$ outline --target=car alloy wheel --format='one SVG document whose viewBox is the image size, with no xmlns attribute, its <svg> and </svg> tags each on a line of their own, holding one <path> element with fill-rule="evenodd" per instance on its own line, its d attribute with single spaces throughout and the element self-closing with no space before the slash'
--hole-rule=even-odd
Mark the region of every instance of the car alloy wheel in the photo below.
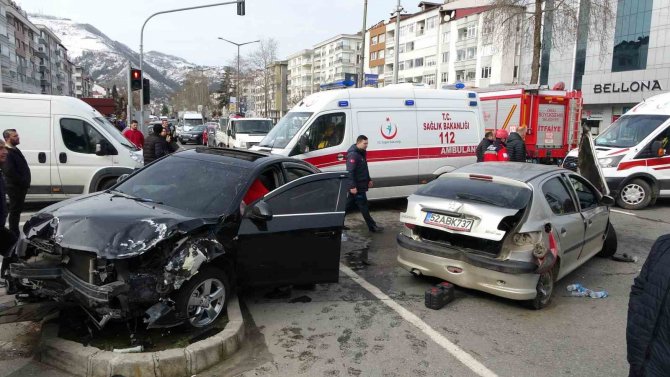
<svg viewBox="0 0 670 377">
<path fill-rule="evenodd" d="M 226 297 L 226 289 L 222 281 L 216 278 L 208 278 L 199 284 L 191 291 L 187 306 L 187 313 L 190 324 L 194 327 L 203 327 L 207 326 L 216 320 L 223 310 Z"/>
<path fill-rule="evenodd" d="M 636 206 L 643 202 L 646 197 L 646 193 L 644 189 L 639 185 L 635 183 L 632 183 L 625 186 L 622 191 L 621 196 L 622 200 L 627 204 L 632 206 Z"/>
</svg>

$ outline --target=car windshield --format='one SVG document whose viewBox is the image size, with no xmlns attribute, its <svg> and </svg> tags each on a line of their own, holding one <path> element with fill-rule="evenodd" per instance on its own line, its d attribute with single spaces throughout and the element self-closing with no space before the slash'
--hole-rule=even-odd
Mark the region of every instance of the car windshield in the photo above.
<svg viewBox="0 0 670 377">
<path fill-rule="evenodd" d="M 125 138 L 118 129 L 111 124 L 106 118 L 102 117 L 95 117 L 94 120 L 112 137 L 118 142 L 130 150 L 134 151 L 138 151 L 139 149 Z"/>
<path fill-rule="evenodd" d="M 258 134 L 267 134 L 272 127 L 272 120 L 236 120 L 232 121 L 234 129 L 236 133 L 251 134 L 251 133 Z"/>
<path fill-rule="evenodd" d="M 594 144 L 597 146 L 627 148 L 637 145 L 645 139 L 651 133 L 668 120 L 669 116 L 663 115 L 625 115 L 619 119 L 609 127 L 599 136 L 595 139 Z"/>
<path fill-rule="evenodd" d="M 230 207 L 237 193 L 244 188 L 248 171 L 235 166 L 175 155 L 171 155 L 149 166 L 128 178 L 111 191 L 116 192 L 149 202 L 154 202 L 204 216 L 219 216 L 224 214 Z"/>
<path fill-rule="evenodd" d="M 285 148 L 302 127 L 312 115 L 314 113 L 308 112 L 290 112 L 282 118 L 270 131 L 266 136 L 258 145 L 262 147 L 279 148 Z"/>
<path fill-rule="evenodd" d="M 518 210 L 526 207 L 531 197 L 531 190 L 528 188 L 522 188 L 490 181 L 480 180 L 458 177 L 451 177 L 447 175 L 439 179 L 433 181 L 421 187 L 416 193 L 417 195 L 433 197 L 458 201 L 463 201 L 479 203 L 505 208 Z"/>
<path fill-rule="evenodd" d="M 184 119 L 183 124 L 185 126 L 190 127 L 194 126 L 203 125 L 203 120 L 201 119 Z"/>
</svg>

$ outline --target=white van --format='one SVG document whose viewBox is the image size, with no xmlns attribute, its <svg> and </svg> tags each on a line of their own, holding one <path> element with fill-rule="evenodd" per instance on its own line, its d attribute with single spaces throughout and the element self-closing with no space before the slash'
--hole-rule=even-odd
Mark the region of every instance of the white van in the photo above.
<svg viewBox="0 0 670 377">
<path fill-rule="evenodd" d="M 258 144 L 268 133 L 272 127 L 272 120 L 268 118 L 232 118 L 225 122 L 219 124 L 222 126 L 217 128 L 216 139 L 216 146 L 221 147 L 248 149 Z"/>
<path fill-rule="evenodd" d="M 354 144 L 357 136 L 363 134 L 369 138 L 367 160 L 374 187 L 369 193 L 369 199 L 378 199 L 407 196 L 414 192 L 418 186 L 431 180 L 442 174 L 476 161 L 475 152 L 484 132 L 484 123 L 477 94 L 469 91 L 418 88 L 406 83 L 379 88 L 342 89 L 315 93 L 305 98 L 281 119 L 255 149 L 304 159 L 322 170 L 344 170 L 347 150 Z"/>
<path fill-rule="evenodd" d="M 616 199 L 619 206 L 626 209 L 641 209 L 654 204 L 659 197 L 670 197 L 670 92 L 652 97 L 637 105 L 621 117 L 598 136 L 594 141 L 597 157 L 611 193 Z M 563 166 L 576 171 L 578 159 L 578 150 L 572 150 L 564 161 Z"/>
<path fill-rule="evenodd" d="M 31 170 L 32 182 L 27 197 L 27 201 L 55 201 L 86 193 L 107 189 L 114 184 L 120 175 L 132 173 L 134 169 L 143 167 L 143 153 L 130 142 L 101 114 L 83 101 L 73 97 L 26 94 L 0 93 L 0 133 L 5 129 L 13 128 L 17 130 L 21 140 L 20 148 L 26 158 Z"/>
<path fill-rule="evenodd" d="M 188 111 L 183 114 L 183 131 L 187 132 L 190 131 L 193 127 L 197 126 L 204 125 L 204 120 L 201 113 L 195 112 L 188 112 Z"/>
</svg>

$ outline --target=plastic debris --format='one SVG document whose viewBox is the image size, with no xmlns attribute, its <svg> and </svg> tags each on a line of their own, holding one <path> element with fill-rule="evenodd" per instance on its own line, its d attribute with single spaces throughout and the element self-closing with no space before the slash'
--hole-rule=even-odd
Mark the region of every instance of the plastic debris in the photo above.
<svg viewBox="0 0 670 377">
<path fill-rule="evenodd" d="M 142 345 L 139 345 L 139 346 L 127 348 L 119 349 L 113 349 L 113 352 L 116 353 L 136 353 L 143 352 L 144 349 Z"/>
<path fill-rule="evenodd" d="M 626 253 L 621 254 L 623 255 L 613 255 L 612 258 L 613 260 L 621 262 L 633 263 L 637 263 L 638 259 L 638 257 L 636 256 L 632 256 L 632 257 Z"/>
<path fill-rule="evenodd" d="M 600 298 L 604 298 L 608 297 L 608 292 L 604 290 L 600 291 L 594 291 L 583 286 L 579 283 L 575 283 L 567 286 L 566 288 L 568 292 L 570 292 L 572 297 L 581 297 Z"/>
<path fill-rule="evenodd" d="M 425 293 L 425 307 L 435 310 L 439 310 L 454 299 L 454 287 L 452 283 L 446 282 L 442 282 L 436 286 L 429 288 Z"/>
</svg>

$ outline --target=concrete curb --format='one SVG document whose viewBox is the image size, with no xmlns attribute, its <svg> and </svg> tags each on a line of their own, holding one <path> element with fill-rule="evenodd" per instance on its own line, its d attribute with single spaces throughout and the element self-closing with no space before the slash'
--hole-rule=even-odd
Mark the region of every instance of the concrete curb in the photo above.
<svg viewBox="0 0 670 377">
<path fill-rule="evenodd" d="M 230 357 L 240 348 L 245 335 L 243 320 L 238 299 L 235 295 L 229 302 L 227 309 L 229 321 L 221 332 L 208 338 L 192 344 L 186 347 L 154 352 L 121 354 L 101 350 L 95 347 L 87 347 L 75 342 L 58 338 L 58 324 L 47 324 L 43 328 L 38 351 L 38 357 L 41 362 L 57 368 L 79 377 L 110 377 L 114 375 L 120 375 L 126 377 L 183 377 L 197 374 Z"/>
</svg>

